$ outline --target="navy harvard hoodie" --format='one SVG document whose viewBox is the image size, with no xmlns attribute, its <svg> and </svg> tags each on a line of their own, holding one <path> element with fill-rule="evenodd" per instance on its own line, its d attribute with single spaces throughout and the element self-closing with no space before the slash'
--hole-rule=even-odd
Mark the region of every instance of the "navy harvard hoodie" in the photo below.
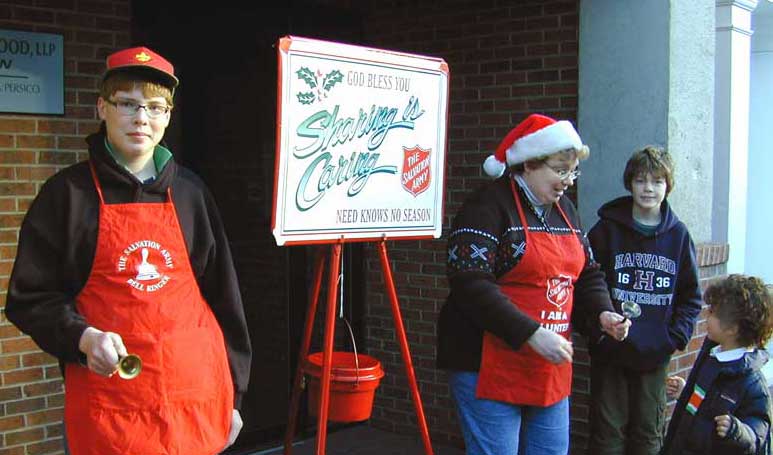
<svg viewBox="0 0 773 455">
<path fill-rule="evenodd" d="M 651 370 L 667 361 L 676 349 L 683 350 L 691 338 L 696 318 L 701 309 L 701 298 L 694 246 L 687 229 L 665 201 L 661 205 L 661 221 L 653 234 L 646 235 L 635 228 L 632 216 L 632 196 L 626 196 L 608 202 L 598 210 L 600 221 L 589 231 L 589 238 L 595 258 L 604 272 L 613 304 L 619 313 L 621 301 L 631 300 L 639 304 L 642 310 L 641 316 L 634 320 L 626 340 L 619 342 L 598 332 L 590 334 L 589 347 L 593 360 L 643 371 Z"/>
</svg>

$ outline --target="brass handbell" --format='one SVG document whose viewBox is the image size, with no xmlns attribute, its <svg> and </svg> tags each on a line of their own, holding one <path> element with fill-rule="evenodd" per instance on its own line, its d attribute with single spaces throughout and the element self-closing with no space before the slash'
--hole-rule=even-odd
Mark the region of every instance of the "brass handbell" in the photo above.
<svg viewBox="0 0 773 455">
<path fill-rule="evenodd" d="M 118 367 L 118 373 L 120 378 L 129 380 L 137 377 L 140 373 L 142 369 L 142 360 L 137 354 L 128 354 L 119 360 Z"/>
</svg>

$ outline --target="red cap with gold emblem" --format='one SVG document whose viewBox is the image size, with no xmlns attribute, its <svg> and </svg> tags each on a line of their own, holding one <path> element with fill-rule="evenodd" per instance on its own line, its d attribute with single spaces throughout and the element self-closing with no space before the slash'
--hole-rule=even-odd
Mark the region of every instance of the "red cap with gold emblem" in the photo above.
<svg viewBox="0 0 773 455">
<path fill-rule="evenodd" d="M 145 47 L 135 47 L 115 52 L 107 57 L 107 69 L 103 77 L 103 81 L 111 74 L 116 71 L 125 70 L 149 70 L 155 75 L 160 77 L 170 89 L 174 89 L 180 83 L 175 75 L 173 65 L 167 60 L 155 52 Z"/>
</svg>

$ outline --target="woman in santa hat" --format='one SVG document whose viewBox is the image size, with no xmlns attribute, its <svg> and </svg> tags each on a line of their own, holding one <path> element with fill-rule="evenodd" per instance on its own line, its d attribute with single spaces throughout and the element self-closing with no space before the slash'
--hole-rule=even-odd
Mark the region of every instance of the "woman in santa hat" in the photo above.
<svg viewBox="0 0 773 455">
<path fill-rule="evenodd" d="M 449 371 L 449 382 L 469 455 L 486 454 L 507 455 L 566 454 L 569 446 L 569 397 L 571 390 L 573 348 L 571 341 L 571 325 L 598 324 L 609 335 L 619 340 L 626 338 L 630 322 L 614 312 L 602 273 L 594 261 L 575 208 L 565 193 L 579 175 L 578 164 L 590 154 L 571 123 L 534 113 L 510 131 L 484 166 L 486 173 L 498 179 L 470 196 L 455 218 L 448 242 L 448 275 L 451 292 L 441 312 L 438 327 L 438 366 Z"/>
</svg>

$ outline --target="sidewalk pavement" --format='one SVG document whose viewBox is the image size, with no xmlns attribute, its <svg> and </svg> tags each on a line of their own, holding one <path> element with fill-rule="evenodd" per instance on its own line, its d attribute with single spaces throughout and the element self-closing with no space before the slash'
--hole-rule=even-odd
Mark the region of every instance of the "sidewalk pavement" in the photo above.
<svg viewBox="0 0 773 455">
<path fill-rule="evenodd" d="M 424 455 L 424 448 L 417 430 L 417 435 L 408 435 L 396 434 L 373 428 L 366 425 L 360 425 L 327 434 L 326 455 Z M 314 455 L 316 451 L 316 437 L 304 440 L 296 441 L 293 448 L 292 455 Z M 434 455 L 465 455 L 462 449 L 433 444 Z M 283 455 L 283 447 L 275 448 L 251 453 L 250 455 Z"/>
</svg>

